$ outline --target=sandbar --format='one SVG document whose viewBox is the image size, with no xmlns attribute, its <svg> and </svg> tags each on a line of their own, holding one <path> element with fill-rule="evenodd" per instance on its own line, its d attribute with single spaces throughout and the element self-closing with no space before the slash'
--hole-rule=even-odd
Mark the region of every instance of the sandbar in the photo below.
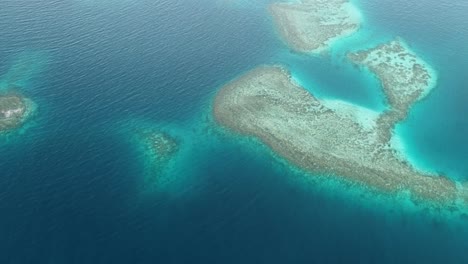
<svg viewBox="0 0 468 264">
<path fill-rule="evenodd" d="M 359 11 L 348 0 L 302 0 L 302 1 L 287 3 L 274 3 L 270 5 L 269 9 L 274 21 L 277 30 L 286 43 L 295 51 L 302 52 L 318 53 L 328 49 L 333 41 L 352 34 L 360 28 L 361 18 Z"/>
</svg>

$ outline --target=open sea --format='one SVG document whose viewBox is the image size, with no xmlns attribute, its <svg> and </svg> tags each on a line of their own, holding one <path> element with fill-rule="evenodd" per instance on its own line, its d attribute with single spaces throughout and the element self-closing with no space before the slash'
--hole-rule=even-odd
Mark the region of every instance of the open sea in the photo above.
<svg viewBox="0 0 468 264">
<path fill-rule="evenodd" d="M 320 98 L 338 98 L 379 111 L 386 105 L 378 80 L 368 73 L 353 66 L 343 58 L 347 51 L 360 50 L 399 37 L 438 72 L 438 85 L 429 96 L 414 106 L 408 119 L 398 126 L 396 132 L 409 159 L 419 168 L 444 173 L 459 181 L 468 181 L 468 18 L 468 2 L 464 0 L 412 1 L 405 0 L 353 1 L 363 14 L 363 27 L 357 34 L 336 43 L 327 55 L 311 56 L 291 52 L 278 36 L 267 11 L 269 0 L 0 0 L 0 90 L 12 84 L 38 105 L 35 114 L 20 130 L 0 136 L 0 264 L 125 263 L 401 263 L 468 263 L 468 217 L 457 219 L 409 208 L 404 202 L 352 190 L 348 187 L 307 180 L 314 175 L 306 175 L 277 157 L 256 141 L 223 132 L 210 117 L 211 102 L 218 89 L 228 81 L 261 64 L 284 64 L 301 84 Z M 134 131 L 142 127 L 168 130 L 180 140 L 180 152 L 169 168 L 155 176 L 147 155 L 136 139 Z"/>
</svg>

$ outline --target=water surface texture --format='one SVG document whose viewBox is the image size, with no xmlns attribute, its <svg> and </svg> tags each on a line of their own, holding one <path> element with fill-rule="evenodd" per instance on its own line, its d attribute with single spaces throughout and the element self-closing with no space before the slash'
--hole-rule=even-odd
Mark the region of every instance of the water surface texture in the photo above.
<svg viewBox="0 0 468 264">
<path fill-rule="evenodd" d="M 414 106 L 408 119 L 396 128 L 409 159 L 420 168 L 444 173 L 457 180 L 468 180 L 468 77 L 468 3 L 462 0 L 418 1 L 389 0 L 371 1 L 353 1 L 361 11 L 364 19 L 362 28 L 358 33 L 335 44 L 326 56 L 309 56 L 291 52 L 278 36 L 267 10 L 268 0 L 200 0 L 113 0 L 96 1 L 88 0 L 0 0 L 0 90 L 9 85 L 15 85 L 37 104 L 36 114 L 19 130 L 0 136 L 0 263 L 410 263 L 468 263 L 468 218 L 454 219 L 408 208 L 404 205 L 381 205 L 386 200 L 345 189 L 350 187 L 324 186 L 308 181 L 306 175 L 276 157 L 259 143 L 221 131 L 209 117 L 213 96 L 223 84 L 261 64 L 279 63 L 288 66 L 303 86 L 321 98 L 338 98 L 379 111 L 386 107 L 378 80 L 347 62 L 343 56 L 347 51 L 362 49 L 400 36 L 438 72 L 438 85 L 429 96 Z M 147 155 L 134 134 L 140 128 L 166 131 L 177 139 L 181 146 L 175 160 L 157 177 L 152 174 Z"/>
</svg>

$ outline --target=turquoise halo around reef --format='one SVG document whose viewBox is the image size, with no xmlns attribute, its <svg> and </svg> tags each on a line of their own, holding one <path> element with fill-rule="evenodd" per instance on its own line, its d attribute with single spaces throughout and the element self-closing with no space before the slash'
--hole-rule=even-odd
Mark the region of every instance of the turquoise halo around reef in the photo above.
<svg viewBox="0 0 468 264">
<path fill-rule="evenodd" d="M 379 81 L 368 72 L 358 69 L 345 59 L 346 52 L 364 49 L 400 37 L 439 74 L 437 85 L 428 97 L 414 105 L 407 120 L 397 126 L 396 133 L 408 158 L 421 169 L 443 173 L 458 181 L 468 181 L 468 96 L 466 74 L 468 66 L 468 5 L 463 1 L 423 1 L 383 0 L 375 2 L 352 0 L 362 13 L 363 25 L 357 33 L 334 43 L 327 54 L 311 56 L 292 52 L 278 36 L 268 11 L 271 1 L 235 0 L 175 0 L 109 1 L 69 0 L 20 1 L 2 0 L 0 6 L 0 90 L 12 81 L 21 86 L 21 91 L 37 105 L 34 116 L 18 130 L 0 138 L 0 236 L 0 263 L 384 263 L 468 263 L 468 222 L 466 214 L 434 210 L 414 203 L 405 197 L 389 197 L 318 175 L 310 175 L 289 164 L 255 139 L 243 137 L 219 127 L 211 117 L 212 101 L 217 91 L 227 82 L 260 65 L 279 64 L 287 66 L 301 85 L 321 98 L 340 99 L 380 112 L 386 105 Z M 143 141 L 141 135 L 150 135 L 151 141 Z"/>
</svg>

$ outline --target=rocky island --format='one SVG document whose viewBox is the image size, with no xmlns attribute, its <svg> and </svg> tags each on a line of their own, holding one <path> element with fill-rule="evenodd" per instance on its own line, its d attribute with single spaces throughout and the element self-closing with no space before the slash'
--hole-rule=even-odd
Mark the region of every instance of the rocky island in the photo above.
<svg viewBox="0 0 468 264">
<path fill-rule="evenodd" d="M 382 114 L 351 104 L 337 100 L 319 100 L 295 82 L 285 68 L 278 66 L 264 66 L 257 68 L 224 86 L 215 97 L 213 108 L 213 115 L 218 123 L 239 133 L 257 138 L 286 160 L 310 172 L 337 177 L 384 193 L 407 193 L 416 201 L 428 201 L 446 205 L 455 206 L 462 200 L 466 200 L 464 189 L 457 183 L 443 176 L 421 172 L 414 168 L 392 144 L 392 132 L 395 124 L 405 118 L 411 105 L 426 94 L 433 85 L 435 78 L 426 64 L 398 40 L 366 51 L 349 54 L 350 59 L 370 69 L 381 81 L 389 102 L 389 109 Z"/>
<path fill-rule="evenodd" d="M 334 40 L 350 35 L 358 30 L 360 26 L 360 15 L 358 10 L 347 0 L 302 0 L 298 2 L 284 3 L 275 3 L 271 4 L 269 9 L 279 33 L 292 49 L 299 52 L 312 52 L 317 53 L 327 49 Z"/>
<path fill-rule="evenodd" d="M 29 116 L 32 110 L 32 103 L 30 100 L 19 94 L 13 93 L 9 93 L 5 94 L 0 94 L 0 134 L 10 131 L 19 127 L 23 124 Z"/>
</svg>

